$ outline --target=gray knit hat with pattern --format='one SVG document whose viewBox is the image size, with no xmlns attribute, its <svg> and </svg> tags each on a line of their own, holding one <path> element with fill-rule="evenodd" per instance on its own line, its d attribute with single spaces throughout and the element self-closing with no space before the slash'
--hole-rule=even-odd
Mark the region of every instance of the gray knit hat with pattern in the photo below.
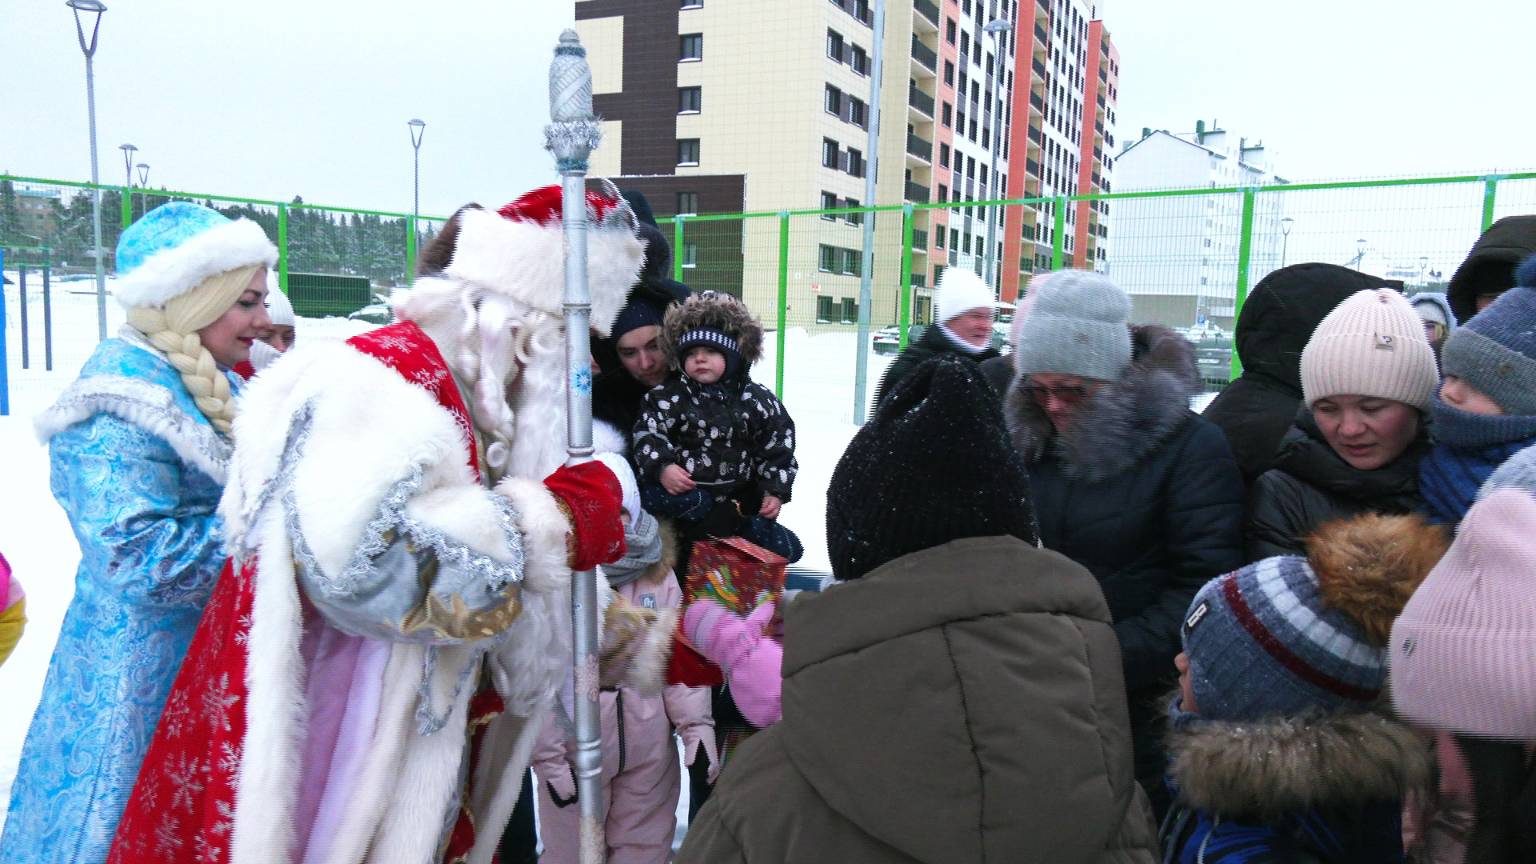
<svg viewBox="0 0 1536 864">
<path fill-rule="evenodd" d="M 1050 279 L 1035 289 L 1037 294 L 1021 333 L 1015 356 L 1015 369 L 1021 377 L 1038 373 L 1053 373 L 1107 381 L 1117 380 L 1130 364 L 1132 356 L 1131 334 L 1128 325 L 1132 305 L 1125 292 L 1103 275 L 1086 271 L 1068 270 L 1052 274 Z"/>
<path fill-rule="evenodd" d="M 1536 255 L 1525 261 L 1516 271 L 1516 287 L 1504 293 L 1491 305 L 1454 331 L 1441 349 L 1444 375 L 1458 377 L 1493 400 L 1506 414 L 1524 416 L 1536 415 Z"/>
</svg>

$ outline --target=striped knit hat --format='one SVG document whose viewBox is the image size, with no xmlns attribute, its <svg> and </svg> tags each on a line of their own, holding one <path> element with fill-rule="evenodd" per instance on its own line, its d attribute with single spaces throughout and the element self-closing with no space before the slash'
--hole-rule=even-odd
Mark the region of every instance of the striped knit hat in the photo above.
<svg viewBox="0 0 1536 864">
<path fill-rule="evenodd" d="M 1392 629 L 1390 661 L 1393 703 L 1397 711 L 1413 722 L 1441 730 L 1512 740 L 1536 740 L 1536 579 L 1536 498 L 1527 490 L 1505 486 L 1490 492 L 1469 510 L 1450 549 L 1407 604 Z"/>
<path fill-rule="evenodd" d="M 679 366 L 683 366 L 682 361 L 687 358 L 689 351 L 696 347 L 705 347 L 720 352 L 726 359 L 726 378 L 733 377 L 743 366 L 743 358 L 739 350 L 739 343 L 735 338 L 719 330 L 704 328 L 696 328 L 687 331 L 678 339 L 676 350 Z"/>
<path fill-rule="evenodd" d="M 1367 396 L 1398 401 L 1427 412 L 1439 386 L 1439 375 L 1434 353 L 1424 333 L 1422 322 L 1412 305 L 1396 291 L 1381 288 L 1359 291 L 1335 307 L 1318 326 L 1302 352 L 1300 369 L 1305 403 L 1309 407 L 1321 399 L 1339 395 Z"/>
<path fill-rule="evenodd" d="M 1183 642 L 1198 712 L 1202 719 L 1240 721 L 1298 714 L 1313 708 L 1328 712 L 1366 708 L 1377 699 L 1387 675 L 1383 647 L 1373 643 L 1359 621 L 1325 602 L 1319 579 L 1306 558 L 1287 556 L 1266 559 L 1208 582 L 1196 595 L 1183 624 Z"/>
</svg>

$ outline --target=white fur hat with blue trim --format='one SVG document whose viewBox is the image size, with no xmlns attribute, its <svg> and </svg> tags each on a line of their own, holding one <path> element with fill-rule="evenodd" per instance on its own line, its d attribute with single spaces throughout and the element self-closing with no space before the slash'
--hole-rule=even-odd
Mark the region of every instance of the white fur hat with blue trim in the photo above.
<svg viewBox="0 0 1536 864">
<path fill-rule="evenodd" d="M 275 266 L 278 251 L 259 226 L 249 219 L 232 220 L 209 208 L 186 202 L 170 202 L 154 209 L 123 231 L 116 249 L 117 275 L 114 294 L 124 308 L 158 307 L 198 286 L 212 276 L 247 266 Z"/>
</svg>

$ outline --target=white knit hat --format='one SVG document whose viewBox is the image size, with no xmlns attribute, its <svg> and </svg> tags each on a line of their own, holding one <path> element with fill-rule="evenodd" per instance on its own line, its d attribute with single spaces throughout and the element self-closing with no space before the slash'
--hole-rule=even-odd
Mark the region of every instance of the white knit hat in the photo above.
<svg viewBox="0 0 1536 864">
<path fill-rule="evenodd" d="M 972 309 L 979 308 L 995 309 L 996 303 L 994 293 L 971 271 L 956 267 L 948 267 L 939 277 L 935 301 L 936 320 L 942 324 Z"/>
<path fill-rule="evenodd" d="M 1398 401 L 1428 412 L 1439 384 L 1439 374 L 1433 351 L 1425 337 L 1421 319 L 1408 301 L 1395 291 L 1382 288 L 1358 291 L 1338 305 L 1320 322 L 1301 354 L 1301 375 L 1305 402 L 1309 407 L 1322 399 L 1338 395 L 1367 396 Z"/>
</svg>

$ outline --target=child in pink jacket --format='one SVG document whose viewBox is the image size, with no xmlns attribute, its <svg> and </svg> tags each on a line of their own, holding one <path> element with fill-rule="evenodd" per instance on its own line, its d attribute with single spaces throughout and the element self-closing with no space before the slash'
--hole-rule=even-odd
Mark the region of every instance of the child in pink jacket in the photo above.
<svg viewBox="0 0 1536 864">
<path fill-rule="evenodd" d="M 673 731 L 682 739 L 688 765 L 704 754 L 712 783 L 719 769 L 709 689 L 670 685 L 661 696 L 646 697 L 625 686 L 601 692 L 602 778 L 607 813 L 605 831 L 608 864 L 663 864 L 670 860 L 680 791 L 680 774 Z M 624 493 L 627 557 L 600 569 L 623 599 L 646 608 L 676 608 L 682 605 L 681 589 L 673 573 L 676 557 L 673 538 L 653 517 L 641 510 L 632 472 L 622 463 L 603 459 L 619 478 Z M 554 716 L 547 721 L 535 749 L 533 766 L 538 783 L 539 833 L 544 849 L 539 861 L 548 864 L 575 864 L 579 857 L 580 810 L 574 777 L 573 744 L 566 718 Z"/>
</svg>

